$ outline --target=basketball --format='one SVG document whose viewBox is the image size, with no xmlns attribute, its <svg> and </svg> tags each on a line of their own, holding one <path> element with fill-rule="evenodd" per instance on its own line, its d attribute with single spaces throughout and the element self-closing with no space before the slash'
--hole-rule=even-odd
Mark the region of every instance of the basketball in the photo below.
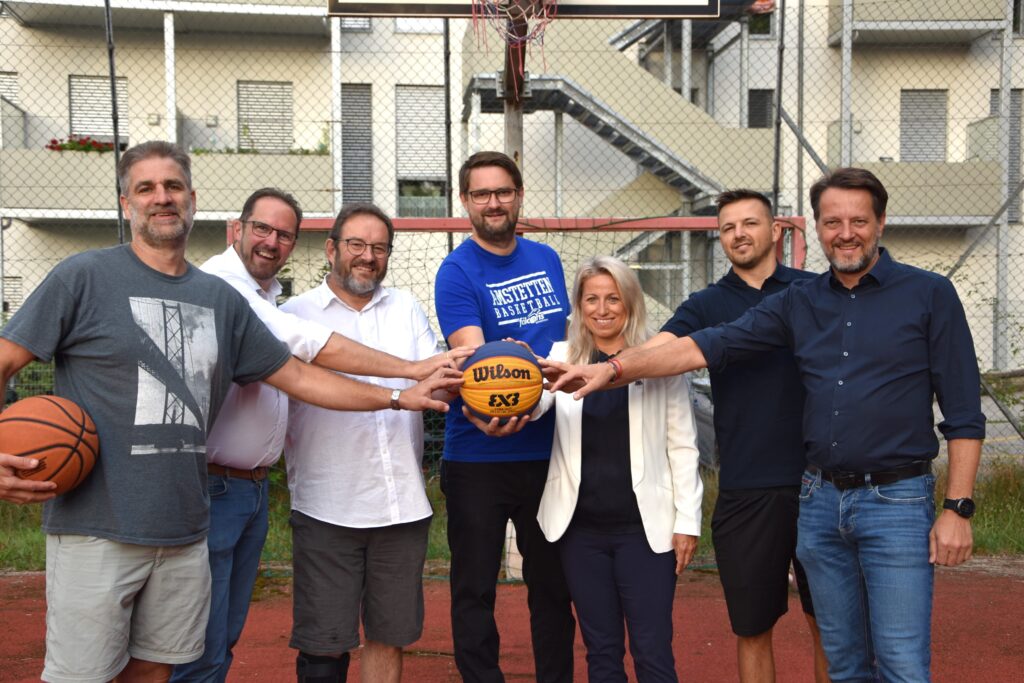
<svg viewBox="0 0 1024 683">
<path fill-rule="evenodd" d="M 17 475 L 22 478 L 56 482 L 56 494 L 63 494 L 77 486 L 91 472 L 99 452 L 99 439 L 94 422 L 83 409 L 71 400 L 51 395 L 42 395 L 16 401 L 0 414 L 0 451 L 19 457 L 32 457 L 39 461 L 38 467 L 32 470 L 18 470 Z"/>
<path fill-rule="evenodd" d="M 469 410 L 486 421 L 497 416 L 503 420 L 531 412 L 539 399 L 543 388 L 543 379 L 540 367 L 530 352 L 514 342 L 494 341 L 483 345 L 467 360 L 463 368 L 464 383 L 460 391 L 463 400 Z"/>
</svg>

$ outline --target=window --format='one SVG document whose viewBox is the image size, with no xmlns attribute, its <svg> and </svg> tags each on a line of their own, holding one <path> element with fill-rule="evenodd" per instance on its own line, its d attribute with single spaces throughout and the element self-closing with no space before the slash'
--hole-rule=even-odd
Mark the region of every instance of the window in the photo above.
<svg viewBox="0 0 1024 683">
<path fill-rule="evenodd" d="M 770 128 L 773 122 L 772 113 L 773 111 L 774 89 L 750 89 L 748 93 L 747 126 L 750 128 Z"/>
<path fill-rule="evenodd" d="M 0 71 L 0 97 L 3 97 L 13 104 L 18 104 L 18 76 L 17 72 Z"/>
<path fill-rule="evenodd" d="M 750 36 L 766 38 L 770 38 L 774 37 L 774 22 L 775 11 L 766 13 L 750 15 L 748 19 L 748 32 Z"/>
<path fill-rule="evenodd" d="M 23 300 L 22 278 L 19 276 L 4 276 L 2 279 L 2 309 L 3 313 L 12 313 L 17 311 Z"/>
<path fill-rule="evenodd" d="M 441 180 L 399 180 L 398 216 L 443 217 L 447 215 L 446 192 L 446 182 Z"/>
<path fill-rule="evenodd" d="M 340 17 L 340 27 L 342 31 L 351 32 L 368 32 L 372 30 L 371 17 Z"/>
<path fill-rule="evenodd" d="M 399 183 L 399 215 L 418 215 L 443 216 L 445 212 L 446 157 L 445 152 L 445 107 L 443 86 L 396 86 L 396 105 L 397 175 Z M 403 198 L 408 198 L 407 209 L 403 209 Z M 419 212 L 415 214 L 402 212 L 414 210 Z"/>
<path fill-rule="evenodd" d="M 101 76 L 70 75 L 69 80 L 70 134 L 76 136 L 87 136 L 109 142 L 114 142 L 113 120 L 109 77 Z M 119 120 L 120 146 L 126 146 L 128 142 L 126 123 L 129 119 L 129 106 L 126 77 L 118 77 L 116 81 L 117 104 Z"/>
<path fill-rule="evenodd" d="M 1022 27 L 1022 0 L 1014 0 L 1013 6 L 1012 25 L 1012 32 L 1015 34 L 1020 34 Z"/>
<path fill-rule="evenodd" d="M 342 109 L 342 196 L 344 202 L 373 202 L 372 124 L 371 85 L 343 83 L 341 87 Z"/>
<path fill-rule="evenodd" d="M 947 118 L 947 90 L 901 90 L 900 107 L 900 162 L 946 161 Z"/>
<path fill-rule="evenodd" d="M 287 153 L 293 143 L 293 84 L 289 82 L 259 81 L 246 81 L 238 80 L 237 85 L 237 99 L 238 149 L 268 153 Z"/>
<path fill-rule="evenodd" d="M 444 27 L 443 18 L 415 17 L 397 17 L 395 20 L 395 33 L 430 33 L 432 34 L 443 33 Z"/>
</svg>

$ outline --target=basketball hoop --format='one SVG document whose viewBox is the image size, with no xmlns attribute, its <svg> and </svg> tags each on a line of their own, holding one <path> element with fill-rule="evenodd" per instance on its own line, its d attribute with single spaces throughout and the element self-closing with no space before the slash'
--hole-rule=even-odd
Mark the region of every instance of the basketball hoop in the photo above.
<svg viewBox="0 0 1024 683">
<path fill-rule="evenodd" d="M 529 43 L 542 44 L 545 28 L 555 17 L 557 10 L 557 0 L 472 0 L 474 27 L 483 22 L 490 25 L 508 46 L 520 46 Z"/>
</svg>

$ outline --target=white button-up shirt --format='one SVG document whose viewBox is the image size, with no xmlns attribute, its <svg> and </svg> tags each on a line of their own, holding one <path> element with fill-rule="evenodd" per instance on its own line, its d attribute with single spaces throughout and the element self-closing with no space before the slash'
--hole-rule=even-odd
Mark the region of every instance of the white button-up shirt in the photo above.
<svg viewBox="0 0 1024 683">
<path fill-rule="evenodd" d="M 261 381 L 243 386 L 232 384 L 216 421 L 207 438 L 207 462 L 229 467 L 246 470 L 272 465 L 280 457 L 284 445 L 288 415 L 288 396 Z M 330 337 L 331 330 L 317 323 L 301 320 L 278 309 L 275 301 L 282 291 L 280 283 L 274 279 L 268 292 L 248 273 L 234 248 L 229 246 L 226 251 L 206 261 L 200 268 L 225 280 L 245 297 L 256 314 L 276 336 L 287 344 L 292 354 L 307 362 L 315 358 Z"/>
<path fill-rule="evenodd" d="M 423 421 L 421 412 L 385 410 L 370 412 L 331 411 L 292 400 L 285 451 L 292 508 L 326 523 L 356 528 L 371 528 L 415 521 L 428 517 L 433 512 L 425 493 L 422 471 Z M 362 344 L 412 361 L 427 358 L 437 352 L 437 340 L 421 307 L 408 291 L 380 287 L 362 311 L 349 307 L 325 284 L 286 302 L 282 308 L 305 319 L 315 320 Z M 404 389 L 414 385 L 409 379 L 351 376 L 359 380 L 383 387 Z"/>
</svg>

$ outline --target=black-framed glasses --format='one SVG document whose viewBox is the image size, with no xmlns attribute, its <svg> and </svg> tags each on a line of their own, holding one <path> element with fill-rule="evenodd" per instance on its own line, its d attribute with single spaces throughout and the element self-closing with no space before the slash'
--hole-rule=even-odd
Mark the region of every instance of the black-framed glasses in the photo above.
<svg viewBox="0 0 1024 683">
<path fill-rule="evenodd" d="M 392 245 L 388 243 L 368 243 L 362 239 L 354 238 L 337 240 L 344 243 L 349 253 L 354 256 L 358 256 L 364 253 L 367 247 L 369 247 L 373 256 L 380 258 L 389 255 L 392 250 Z"/>
<path fill-rule="evenodd" d="M 279 229 L 259 221 L 250 220 L 245 222 L 251 226 L 252 231 L 256 236 L 264 238 L 268 237 L 273 233 L 277 233 L 278 242 L 285 245 L 290 245 L 296 242 L 297 237 L 297 233 L 292 233 L 285 230 Z"/>
<path fill-rule="evenodd" d="M 495 190 L 488 190 L 484 189 L 476 190 L 472 190 L 467 193 L 473 204 L 480 205 L 485 205 L 489 202 L 492 195 L 496 196 L 499 202 L 505 204 L 513 202 L 518 194 L 517 188 L 500 188 Z"/>
</svg>

